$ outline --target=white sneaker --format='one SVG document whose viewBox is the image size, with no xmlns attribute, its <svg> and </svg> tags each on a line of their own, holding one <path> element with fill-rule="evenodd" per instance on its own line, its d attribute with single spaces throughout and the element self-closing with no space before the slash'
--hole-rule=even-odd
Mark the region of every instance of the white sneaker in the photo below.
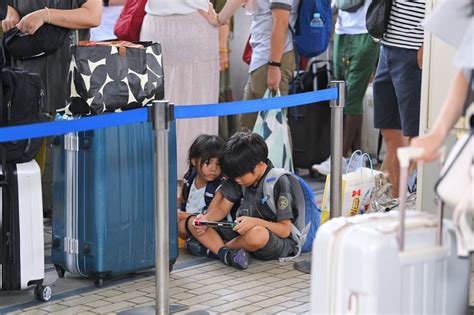
<svg viewBox="0 0 474 315">
<path fill-rule="evenodd" d="M 330 174 L 331 170 L 331 157 L 328 158 L 328 159 L 323 162 L 319 164 L 315 164 L 312 166 L 312 170 L 319 173 L 323 175 L 327 175 Z M 344 173 L 346 169 L 347 163 L 348 163 L 347 159 L 343 157 L 342 160 L 342 172 Z"/>
</svg>

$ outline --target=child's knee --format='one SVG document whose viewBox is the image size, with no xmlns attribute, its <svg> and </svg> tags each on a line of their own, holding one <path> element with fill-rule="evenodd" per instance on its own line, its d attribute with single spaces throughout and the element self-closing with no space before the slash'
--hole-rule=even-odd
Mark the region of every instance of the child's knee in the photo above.
<svg viewBox="0 0 474 315">
<path fill-rule="evenodd" d="M 246 234 L 246 240 L 249 245 L 256 248 L 262 248 L 268 243 L 269 237 L 269 231 L 264 227 L 260 226 L 256 226 L 249 230 Z"/>
<path fill-rule="evenodd" d="M 193 233 L 195 230 L 193 223 L 193 222 L 196 217 L 196 215 L 191 215 L 186 218 L 184 226 L 187 234 L 193 234 Z"/>
</svg>

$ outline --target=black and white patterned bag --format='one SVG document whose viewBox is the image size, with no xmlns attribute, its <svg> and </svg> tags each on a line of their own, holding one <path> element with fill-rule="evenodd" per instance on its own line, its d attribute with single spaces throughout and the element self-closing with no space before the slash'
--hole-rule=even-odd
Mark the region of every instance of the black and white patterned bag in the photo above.
<svg viewBox="0 0 474 315">
<path fill-rule="evenodd" d="M 70 99 L 65 109 L 66 114 L 72 115 L 83 114 L 98 114 L 106 112 L 115 112 L 142 107 L 153 101 L 164 98 L 164 84 L 161 47 L 159 43 L 149 42 L 131 43 L 130 42 L 81 42 L 77 45 L 72 47 L 72 58 L 69 77 L 71 90 Z"/>
</svg>

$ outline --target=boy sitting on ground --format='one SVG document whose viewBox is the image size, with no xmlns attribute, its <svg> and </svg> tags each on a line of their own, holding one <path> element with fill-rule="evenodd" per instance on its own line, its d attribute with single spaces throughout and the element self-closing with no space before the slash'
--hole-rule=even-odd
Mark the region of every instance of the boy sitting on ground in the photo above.
<svg viewBox="0 0 474 315">
<path fill-rule="evenodd" d="M 195 221 L 188 220 L 188 229 L 199 242 L 214 253 L 227 265 L 231 265 L 239 269 L 247 269 L 249 261 L 249 252 L 257 258 L 264 260 L 271 260 L 293 255 L 297 250 L 297 244 L 290 236 L 293 222 L 298 216 L 297 208 L 293 198 L 290 182 L 287 176 L 282 176 L 275 185 L 273 198 L 277 209 L 275 214 L 266 203 L 266 198 L 263 194 L 264 179 L 269 171 L 273 166 L 268 159 L 268 148 L 262 137 L 256 134 L 240 132 L 228 139 L 223 148 L 219 161 L 223 173 L 229 177 L 218 189 L 210 205 L 207 213 L 198 215 Z M 237 225 L 233 229 L 201 226 L 196 226 L 196 222 L 200 220 L 217 221 L 223 220 L 227 216 L 233 205 L 241 200 L 241 205 L 236 220 Z"/>
</svg>

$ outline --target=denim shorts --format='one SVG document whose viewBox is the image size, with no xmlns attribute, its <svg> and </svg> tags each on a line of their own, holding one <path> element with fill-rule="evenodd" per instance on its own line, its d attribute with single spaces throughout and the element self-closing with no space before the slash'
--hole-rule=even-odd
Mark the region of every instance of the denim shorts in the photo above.
<svg viewBox="0 0 474 315">
<path fill-rule="evenodd" d="M 373 84 L 374 106 L 374 127 L 380 129 L 397 129 L 402 130 L 404 136 L 413 137 L 419 134 L 420 105 L 421 89 L 421 81 L 422 73 L 418 66 L 417 57 L 417 50 L 394 47 L 383 45 L 381 46 L 379 62 Z"/>
<path fill-rule="evenodd" d="M 269 233 L 269 240 L 266 245 L 262 248 L 254 252 L 251 252 L 252 256 L 262 260 L 273 260 L 278 259 L 282 257 L 287 257 L 295 254 L 297 249 L 296 242 L 289 238 L 281 238 L 275 235 L 274 233 L 267 229 Z M 225 228 L 215 228 L 223 240 L 225 242 L 229 241 L 236 237 L 241 235 L 231 229 Z"/>
</svg>

